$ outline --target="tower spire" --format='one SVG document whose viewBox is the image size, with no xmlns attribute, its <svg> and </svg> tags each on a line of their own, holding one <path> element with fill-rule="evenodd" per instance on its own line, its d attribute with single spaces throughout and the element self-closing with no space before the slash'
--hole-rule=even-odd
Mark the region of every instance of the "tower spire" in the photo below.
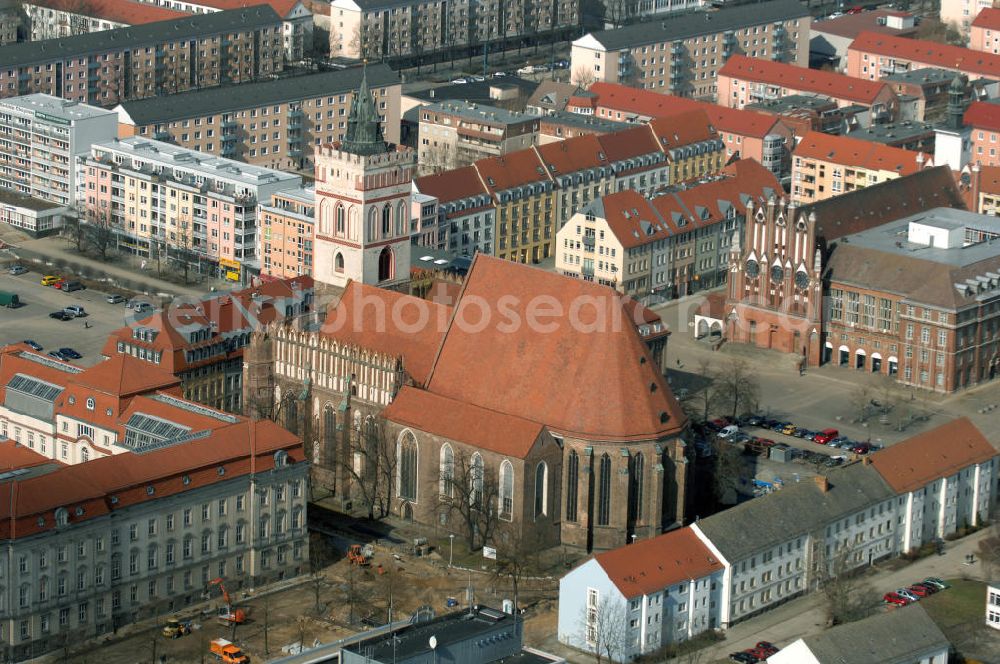
<svg viewBox="0 0 1000 664">
<path fill-rule="evenodd" d="M 378 114 L 368 86 L 367 77 L 367 66 L 366 61 L 363 67 L 360 85 L 352 100 L 351 108 L 347 124 L 347 130 L 339 148 L 345 152 L 363 156 L 387 153 L 390 149 L 384 140 Z"/>
</svg>

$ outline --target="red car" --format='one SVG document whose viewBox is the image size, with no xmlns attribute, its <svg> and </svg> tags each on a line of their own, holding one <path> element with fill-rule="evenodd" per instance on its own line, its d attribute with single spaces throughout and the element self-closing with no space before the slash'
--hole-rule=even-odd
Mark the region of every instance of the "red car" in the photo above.
<svg viewBox="0 0 1000 664">
<path fill-rule="evenodd" d="M 887 592 L 883 597 L 883 601 L 888 604 L 903 606 L 908 605 L 912 601 L 894 592 Z"/>
<path fill-rule="evenodd" d="M 928 596 L 930 594 L 926 588 L 922 586 L 918 585 L 913 585 L 906 588 L 907 591 L 921 598 Z"/>
<path fill-rule="evenodd" d="M 752 651 L 755 653 L 762 653 L 761 660 L 765 660 L 778 652 L 780 649 L 770 642 L 766 641 L 761 641 L 756 644 L 756 648 Z"/>
<path fill-rule="evenodd" d="M 916 587 L 923 588 L 928 594 L 932 594 L 937 593 L 939 589 L 931 584 L 922 582 L 914 583 L 910 588 Z"/>
<path fill-rule="evenodd" d="M 837 429 L 829 428 L 816 434 L 813 438 L 813 442 L 825 445 L 835 438 L 839 437 L 839 432 Z"/>
</svg>

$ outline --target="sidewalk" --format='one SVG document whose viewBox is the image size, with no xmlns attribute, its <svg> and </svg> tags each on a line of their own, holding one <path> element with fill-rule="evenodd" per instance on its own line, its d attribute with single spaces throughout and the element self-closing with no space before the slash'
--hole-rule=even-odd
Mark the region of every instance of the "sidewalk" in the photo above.
<svg viewBox="0 0 1000 664">
<path fill-rule="evenodd" d="M 758 641 L 767 640 L 783 647 L 800 638 L 821 632 L 826 629 L 826 612 L 822 593 L 816 592 L 793 600 L 761 615 L 737 624 L 726 631 L 726 640 L 703 650 L 703 661 L 710 662 L 725 660 L 730 653 L 753 647 Z M 947 543 L 944 555 L 932 555 L 921 559 L 901 569 L 876 569 L 873 573 L 861 576 L 861 582 L 872 586 L 872 591 L 880 595 L 896 588 L 933 576 L 944 578 L 966 577 L 982 580 L 983 571 L 979 563 L 969 566 L 963 564 L 966 555 L 975 552 L 980 540 L 989 534 L 989 529 L 984 529 L 962 539 Z"/>
<path fill-rule="evenodd" d="M 206 279 L 200 283 L 184 285 L 169 282 L 156 276 L 154 263 L 152 269 L 142 270 L 135 257 L 120 254 L 111 262 L 106 263 L 78 253 L 68 240 L 56 236 L 24 240 L 9 249 L 11 253 L 29 264 L 36 264 L 39 259 L 43 265 L 75 271 L 79 276 L 105 281 L 119 287 L 152 295 L 162 294 L 171 296 L 202 297 L 214 286 L 218 290 L 228 290 L 234 288 L 234 284 L 215 279 Z M 173 270 L 171 266 L 164 270 Z"/>
</svg>

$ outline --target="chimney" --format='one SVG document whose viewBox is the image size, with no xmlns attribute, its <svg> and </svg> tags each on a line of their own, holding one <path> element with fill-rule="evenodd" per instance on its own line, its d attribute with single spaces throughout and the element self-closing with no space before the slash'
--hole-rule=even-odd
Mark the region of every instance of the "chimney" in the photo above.
<svg viewBox="0 0 1000 664">
<path fill-rule="evenodd" d="M 826 493 L 829 491 L 829 485 L 827 477 L 818 475 L 814 477 L 814 479 L 821 492 Z"/>
</svg>

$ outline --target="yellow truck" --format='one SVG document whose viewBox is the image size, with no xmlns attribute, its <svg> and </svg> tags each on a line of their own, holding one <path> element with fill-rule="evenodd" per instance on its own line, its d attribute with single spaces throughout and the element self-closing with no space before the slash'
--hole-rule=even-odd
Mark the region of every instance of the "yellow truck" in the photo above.
<svg viewBox="0 0 1000 664">
<path fill-rule="evenodd" d="M 225 664 L 249 664 L 249 657 L 242 653 L 241 649 L 226 639 L 218 638 L 212 641 L 210 645 L 210 653 Z"/>
</svg>

